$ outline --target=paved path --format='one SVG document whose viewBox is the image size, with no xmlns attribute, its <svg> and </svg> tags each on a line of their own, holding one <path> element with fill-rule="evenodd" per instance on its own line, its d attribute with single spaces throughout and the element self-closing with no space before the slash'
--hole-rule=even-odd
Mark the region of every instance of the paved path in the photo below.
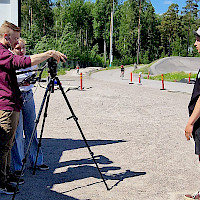
<svg viewBox="0 0 200 200">
<path fill-rule="evenodd" d="M 20 193 L 16 196 L 15 200 L 138 200 L 182 200 L 185 193 L 198 191 L 200 183 L 199 179 L 200 167 L 194 152 L 194 141 L 187 142 L 184 136 L 184 129 L 188 119 L 187 107 L 191 94 L 191 85 L 183 84 L 176 90 L 174 84 L 166 84 L 167 90 L 161 91 L 159 82 L 146 81 L 142 79 L 142 85 L 137 85 L 137 75 L 134 79 L 135 84 L 129 85 L 129 68 L 126 68 L 124 81 L 119 76 L 119 70 L 114 70 L 95 73 L 89 76 L 88 69 L 82 69 L 84 91 L 73 90 L 68 92 L 67 96 L 80 124 L 84 134 L 96 157 L 97 161 L 111 191 L 107 191 L 102 181 L 77 127 L 73 119 L 67 120 L 71 115 L 64 99 L 59 90 L 55 90 L 51 95 L 42 141 L 42 148 L 45 158 L 45 163 L 50 166 L 50 171 L 37 171 L 34 177 L 28 161 L 24 177 L 26 183 L 20 187 Z M 65 75 L 59 77 L 65 90 L 69 87 L 76 87 L 80 85 L 79 75 L 73 70 Z M 36 109 L 38 113 L 43 98 L 44 88 L 37 88 L 35 92 Z M 11 196 L 0 195 L 0 200 L 9 200 Z M 41 119 L 37 130 L 40 134 Z M 172 90 L 182 92 L 168 92 Z M 95 71 L 94 67 L 89 70 Z M 187 92 L 186 87 L 190 88 Z"/>
<path fill-rule="evenodd" d="M 130 80 L 130 72 L 132 72 L 134 68 L 132 67 L 127 67 L 129 68 L 125 68 L 125 75 L 123 79 L 120 78 L 120 71 L 119 69 L 106 71 L 102 71 L 94 74 L 91 76 L 97 80 L 98 80 L 120 84 L 124 84 L 125 85 L 129 84 Z M 189 84 L 177 82 L 170 82 L 164 81 L 164 87 L 167 91 L 174 92 L 180 92 L 187 93 L 191 94 L 193 89 L 194 84 Z M 139 84 L 139 75 L 137 74 L 133 74 L 133 81 L 134 85 L 140 85 L 143 87 L 150 88 L 161 89 L 162 87 L 162 82 L 160 81 L 151 80 L 143 79 L 141 77 L 141 84 Z"/>
</svg>

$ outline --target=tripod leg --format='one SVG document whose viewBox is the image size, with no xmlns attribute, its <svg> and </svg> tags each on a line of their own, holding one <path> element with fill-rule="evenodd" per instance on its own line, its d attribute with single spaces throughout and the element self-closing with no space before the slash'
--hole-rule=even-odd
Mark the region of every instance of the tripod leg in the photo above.
<svg viewBox="0 0 200 200">
<path fill-rule="evenodd" d="M 75 115 L 72 108 L 66 95 L 63 89 L 59 79 L 58 77 L 55 77 L 56 80 L 58 85 L 59 85 L 59 87 L 66 102 L 72 115 L 72 116 L 67 119 L 73 118 L 78 128 L 85 143 L 92 158 L 95 164 L 97 169 L 98 169 L 100 175 L 105 185 L 107 190 L 109 190 L 108 186 L 102 174 L 94 157 L 94 153 L 91 151 L 90 146 L 89 146 L 87 141 L 78 122 L 78 118 Z"/>
<path fill-rule="evenodd" d="M 19 179 L 20 181 L 23 172 L 25 168 L 25 163 L 26 165 L 27 158 L 29 154 L 30 147 L 31 147 L 34 135 L 37 128 L 37 126 L 39 122 L 40 117 L 44 106 L 44 102 L 45 103 L 48 92 L 51 90 L 52 80 L 50 80 L 47 86 L 42 102 L 40 108 L 38 115 L 35 121 L 35 125 L 31 135 L 29 143 L 27 147 L 27 148 L 23 161 L 22 161 L 23 163 L 20 175 L 16 186 L 15 191 L 13 195 L 12 200 L 14 200 L 18 189 L 19 183 Z"/>
<path fill-rule="evenodd" d="M 38 143 L 37 152 L 34 165 L 33 175 L 35 175 L 36 170 L 36 166 L 39 154 L 39 151 L 41 147 L 42 136 L 43 134 L 44 126 L 47 115 L 47 111 L 50 98 L 51 91 L 50 90 L 47 97 L 46 104 L 44 114 L 42 125 L 40 136 Z"/>
</svg>

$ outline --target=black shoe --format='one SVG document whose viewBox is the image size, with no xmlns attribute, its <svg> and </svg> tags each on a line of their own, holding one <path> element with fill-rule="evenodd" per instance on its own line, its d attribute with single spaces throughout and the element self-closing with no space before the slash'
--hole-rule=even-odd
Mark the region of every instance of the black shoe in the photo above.
<svg viewBox="0 0 200 200">
<path fill-rule="evenodd" d="M 42 165 L 36 166 L 36 170 L 37 169 L 44 171 L 49 170 L 49 167 L 47 165 L 43 164 Z"/>
<path fill-rule="evenodd" d="M 24 176 L 24 173 L 22 173 L 22 175 L 20 170 L 18 170 L 14 172 L 14 176 L 19 177 L 21 175 L 22 178 Z"/>
<path fill-rule="evenodd" d="M 0 193 L 3 194 L 13 195 L 15 192 L 16 188 L 8 184 L 7 184 L 0 186 Z M 17 189 L 16 193 L 19 193 L 19 189 Z"/>
<path fill-rule="evenodd" d="M 19 175 L 18 177 L 14 175 L 10 174 L 12 175 L 8 175 L 7 178 L 7 183 L 10 184 L 17 185 L 17 183 L 20 185 L 24 184 L 24 179 L 19 179 Z"/>
</svg>

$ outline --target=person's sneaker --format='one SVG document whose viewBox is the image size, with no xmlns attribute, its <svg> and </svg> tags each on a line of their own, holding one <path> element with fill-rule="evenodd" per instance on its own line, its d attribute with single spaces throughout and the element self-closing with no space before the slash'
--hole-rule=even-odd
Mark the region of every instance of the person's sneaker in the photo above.
<svg viewBox="0 0 200 200">
<path fill-rule="evenodd" d="M 14 175 L 10 174 L 12 175 L 8 175 L 7 178 L 7 183 L 10 184 L 17 185 L 17 183 L 20 185 L 24 184 L 24 179 L 21 179 L 20 177 L 20 180 L 18 175 L 18 177 Z"/>
<path fill-rule="evenodd" d="M 14 172 L 14 176 L 19 177 L 21 175 L 22 178 L 24 176 L 24 173 L 22 173 L 22 175 L 20 170 L 18 170 Z"/>
<path fill-rule="evenodd" d="M 17 189 L 17 191 L 16 188 L 8 184 L 6 184 L 1 186 L 0 187 L 0 193 L 3 194 L 13 195 L 15 192 L 15 190 L 16 190 L 16 193 L 19 193 L 19 189 Z"/>
<path fill-rule="evenodd" d="M 49 170 L 49 167 L 47 165 L 43 164 L 38 166 L 35 168 L 43 171 L 48 170 Z"/>
<path fill-rule="evenodd" d="M 195 193 L 197 194 L 191 194 L 193 195 L 189 194 L 184 195 L 184 200 L 191 200 L 195 199 L 200 200 L 200 192 Z"/>
</svg>

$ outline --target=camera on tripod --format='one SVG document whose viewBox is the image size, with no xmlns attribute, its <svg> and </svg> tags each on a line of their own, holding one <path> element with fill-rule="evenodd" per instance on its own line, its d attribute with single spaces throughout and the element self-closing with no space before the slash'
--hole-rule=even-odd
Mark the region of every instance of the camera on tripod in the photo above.
<svg viewBox="0 0 200 200">
<path fill-rule="evenodd" d="M 50 73 L 51 77 L 55 77 L 57 74 L 57 69 L 58 65 L 57 67 L 57 61 L 52 57 L 47 60 L 48 68 L 48 72 Z"/>
</svg>

